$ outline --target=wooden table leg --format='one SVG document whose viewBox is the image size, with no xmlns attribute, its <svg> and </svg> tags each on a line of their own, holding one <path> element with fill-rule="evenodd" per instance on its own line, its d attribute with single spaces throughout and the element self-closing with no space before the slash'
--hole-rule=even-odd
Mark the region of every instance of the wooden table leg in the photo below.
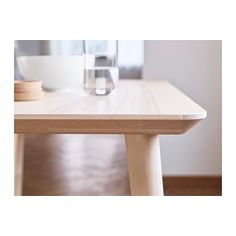
<svg viewBox="0 0 236 236">
<path fill-rule="evenodd" d="M 137 135 L 129 134 L 125 136 L 126 146 L 126 150 L 128 161 L 129 181 L 130 183 L 131 195 L 135 195 L 140 196 L 138 195 L 149 196 L 163 196 L 163 185 L 161 165 L 161 160 L 159 140 L 159 135 Z"/>
<path fill-rule="evenodd" d="M 24 158 L 24 135 L 22 134 L 15 134 L 14 137 L 14 142 L 15 140 L 14 147 L 15 145 L 14 156 L 14 192 L 15 196 L 19 196 L 22 195 L 23 181 L 23 176 Z"/>
</svg>

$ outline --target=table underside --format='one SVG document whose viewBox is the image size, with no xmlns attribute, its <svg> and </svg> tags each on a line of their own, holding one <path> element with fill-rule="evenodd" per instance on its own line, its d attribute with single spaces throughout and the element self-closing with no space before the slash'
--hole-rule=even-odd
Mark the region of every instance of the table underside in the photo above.
<svg viewBox="0 0 236 236">
<path fill-rule="evenodd" d="M 15 133 L 46 133 L 66 133 L 71 134 L 75 133 L 88 134 L 181 134 L 185 132 L 198 122 L 200 120 L 129 120 L 121 120 L 123 119 L 115 120 L 111 119 L 105 120 L 73 119 L 15 119 Z"/>
</svg>

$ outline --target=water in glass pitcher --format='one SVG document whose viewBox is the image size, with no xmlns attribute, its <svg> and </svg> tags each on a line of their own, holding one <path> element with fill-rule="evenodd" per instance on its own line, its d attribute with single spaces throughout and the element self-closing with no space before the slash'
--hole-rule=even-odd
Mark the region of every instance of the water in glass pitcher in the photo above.
<svg viewBox="0 0 236 236">
<path fill-rule="evenodd" d="M 95 95 L 106 95 L 110 93 L 115 87 L 117 83 L 119 78 L 117 77 L 119 76 L 118 67 L 92 67 L 94 68 L 85 69 L 84 74 L 84 87 L 86 91 L 90 94 Z"/>
</svg>

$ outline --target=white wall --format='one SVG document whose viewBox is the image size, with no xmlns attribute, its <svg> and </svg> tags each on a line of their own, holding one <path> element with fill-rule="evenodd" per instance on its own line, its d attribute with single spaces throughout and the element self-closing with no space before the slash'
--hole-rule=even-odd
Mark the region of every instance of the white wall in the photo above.
<svg viewBox="0 0 236 236">
<path fill-rule="evenodd" d="M 198 124 L 184 135 L 178 136 L 162 136 L 161 140 L 163 171 L 165 175 L 221 175 L 221 41 L 145 41 L 144 63 L 143 76 L 144 79 L 162 79 L 170 81 L 208 111 L 208 118 Z"/>
</svg>

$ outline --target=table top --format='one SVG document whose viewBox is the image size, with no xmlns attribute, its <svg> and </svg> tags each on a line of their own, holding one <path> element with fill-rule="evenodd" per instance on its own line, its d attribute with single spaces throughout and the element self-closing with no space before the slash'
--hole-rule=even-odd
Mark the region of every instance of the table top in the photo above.
<svg viewBox="0 0 236 236">
<path fill-rule="evenodd" d="M 191 127 L 198 121 L 205 118 L 207 114 L 205 110 L 167 81 L 158 80 L 154 81 L 142 80 L 138 81 L 130 80 L 119 81 L 117 88 L 112 95 L 104 96 L 89 96 L 84 94 L 73 92 L 68 93 L 64 92 L 48 92 L 42 100 L 37 101 L 15 102 L 15 132 L 64 133 L 140 133 L 144 132 L 151 133 L 182 133 L 187 130 L 185 126 Z M 179 124 L 176 128 L 174 124 Z"/>
</svg>

